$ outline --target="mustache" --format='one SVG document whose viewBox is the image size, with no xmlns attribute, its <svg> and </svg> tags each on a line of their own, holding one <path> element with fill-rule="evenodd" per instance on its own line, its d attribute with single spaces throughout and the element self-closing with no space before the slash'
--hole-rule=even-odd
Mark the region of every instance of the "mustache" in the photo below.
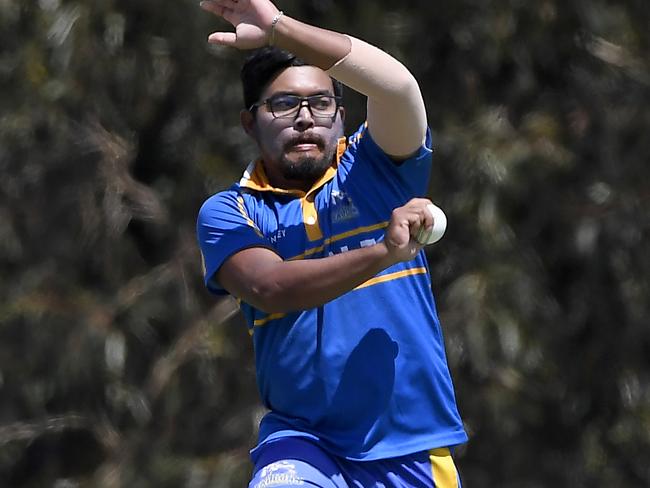
<svg viewBox="0 0 650 488">
<path fill-rule="evenodd" d="M 286 150 L 294 146 L 301 144 L 315 144 L 321 149 L 323 149 L 325 145 L 323 138 L 315 134 L 303 134 L 292 137 L 284 146 L 285 151 Z"/>
</svg>

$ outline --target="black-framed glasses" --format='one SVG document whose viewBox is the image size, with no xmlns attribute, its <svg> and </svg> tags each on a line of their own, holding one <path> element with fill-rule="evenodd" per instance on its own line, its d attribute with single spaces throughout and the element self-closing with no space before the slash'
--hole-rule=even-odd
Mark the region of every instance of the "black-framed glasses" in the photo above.
<svg viewBox="0 0 650 488">
<path fill-rule="evenodd" d="M 306 97 L 301 97 L 296 95 L 282 94 L 270 97 L 260 102 L 253 104 L 248 110 L 252 112 L 261 106 L 265 105 L 275 118 L 287 118 L 296 116 L 303 106 L 307 106 L 313 118 L 333 118 L 336 114 L 341 101 L 341 97 L 330 95 L 314 95 Z"/>
</svg>

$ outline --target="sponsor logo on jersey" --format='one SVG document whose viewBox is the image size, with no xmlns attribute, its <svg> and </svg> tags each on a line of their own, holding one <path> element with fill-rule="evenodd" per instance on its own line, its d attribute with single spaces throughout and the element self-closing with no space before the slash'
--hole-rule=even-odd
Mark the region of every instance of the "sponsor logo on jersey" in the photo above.
<svg viewBox="0 0 650 488">
<path fill-rule="evenodd" d="M 349 196 L 343 192 L 335 190 L 331 191 L 332 205 L 332 221 L 336 223 L 354 219 L 358 217 L 360 213 Z"/>
<path fill-rule="evenodd" d="M 255 488 L 264 488 L 276 486 L 295 485 L 303 485 L 304 483 L 303 479 L 298 476 L 295 465 L 287 461 L 278 461 L 264 467 L 260 475 L 260 481 L 255 484 Z"/>
</svg>

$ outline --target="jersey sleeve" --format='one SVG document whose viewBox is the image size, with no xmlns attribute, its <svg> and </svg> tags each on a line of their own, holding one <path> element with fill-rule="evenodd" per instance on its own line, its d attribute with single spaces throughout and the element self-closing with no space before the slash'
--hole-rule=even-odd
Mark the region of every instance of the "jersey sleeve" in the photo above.
<svg viewBox="0 0 650 488">
<path fill-rule="evenodd" d="M 203 260 L 205 282 L 208 289 L 215 294 L 228 294 L 216 280 L 215 276 L 222 264 L 231 256 L 241 250 L 252 247 L 270 247 L 268 241 L 248 215 L 245 207 L 243 197 L 236 191 L 229 190 L 217 194 L 207 200 L 200 209 L 197 221 L 197 237 Z"/>
<path fill-rule="evenodd" d="M 430 128 L 427 128 L 425 140 L 422 146 L 409 158 L 401 161 L 395 161 L 381 149 L 373 139 L 365 123 L 348 140 L 348 151 L 354 164 L 370 164 L 364 171 L 372 171 L 381 173 L 386 179 L 399 184 L 413 197 L 426 195 L 430 175 L 433 150 L 432 145 L 432 136 Z"/>
</svg>

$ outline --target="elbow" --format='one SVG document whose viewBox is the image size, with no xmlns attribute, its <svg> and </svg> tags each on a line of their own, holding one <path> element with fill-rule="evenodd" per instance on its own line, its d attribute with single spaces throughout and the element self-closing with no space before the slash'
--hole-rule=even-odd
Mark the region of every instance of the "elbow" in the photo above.
<svg viewBox="0 0 650 488">
<path fill-rule="evenodd" d="M 403 101 L 420 99 L 422 98 L 419 84 L 411 72 L 406 67 L 402 66 L 400 71 L 399 69 L 399 74 L 395 76 L 390 88 L 393 96 L 399 98 Z"/>
<path fill-rule="evenodd" d="M 389 124 L 406 125 L 411 131 L 414 127 L 426 133 L 427 120 L 425 102 L 420 87 L 417 81 L 409 71 L 403 68 L 404 72 L 395 78 L 383 93 L 368 97 L 368 117 L 375 116 L 382 121 L 390 121 Z"/>
<path fill-rule="evenodd" d="M 295 305 L 292 307 L 290 295 L 280 284 L 273 280 L 268 280 L 257 283 L 251 290 L 249 303 L 259 310 L 267 314 L 282 313 L 286 313 L 295 310 Z"/>
<path fill-rule="evenodd" d="M 417 122 L 419 126 L 426 128 L 426 110 L 422 93 L 419 85 L 417 81 L 409 71 L 400 83 L 399 92 L 395 94 L 395 97 L 399 99 L 398 105 L 408 111 Z"/>
<path fill-rule="evenodd" d="M 422 146 L 426 138 L 427 128 L 427 117 L 423 99 L 418 85 L 414 82 L 413 84 L 405 84 L 402 93 L 391 98 L 380 100 L 368 99 L 367 110 L 368 128 L 375 141 L 386 153 L 399 159 L 403 159 L 409 157 Z"/>
<path fill-rule="evenodd" d="M 422 98 L 419 83 L 409 69 L 397 60 L 391 60 L 393 61 L 390 65 L 386 66 L 386 71 L 391 75 L 383 77 L 380 81 L 377 81 L 377 90 L 368 90 L 367 97 L 401 104 Z"/>
</svg>

